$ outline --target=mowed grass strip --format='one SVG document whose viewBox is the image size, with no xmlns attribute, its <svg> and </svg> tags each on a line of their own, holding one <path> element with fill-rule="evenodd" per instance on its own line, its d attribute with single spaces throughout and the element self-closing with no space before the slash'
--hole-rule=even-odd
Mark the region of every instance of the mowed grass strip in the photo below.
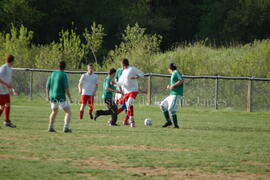
<svg viewBox="0 0 270 180">
<path fill-rule="evenodd" d="M 180 179 L 219 179 L 223 178 L 236 179 L 270 179 L 270 123 L 270 113 L 250 113 L 231 111 L 224 111 L 204 110 L 183 108 L 178 114 L 181 125 L 181 129 L 161 128 L 164 120 L 158 106 L 136 106 L 135 111 L 137 128 L 130 128 L 122 125 L 118 127 L 110 127 L 106 124 L 109 117 L 101 117 L 96 121 L 90 120 L 87 113 L 82 121 L 78 119 L 78 105 L 72 105 L 73 116 L 71 126 L 73 133 L 67 134 L 62 132 L 64 113 L 60 111 L 55 124 L 57 133 L 47 133 L 48 117 L 50 110 L 49 105 L 45 103 L 37 103 L 33 106 L 29 104 L 24 105 L 17 103 L 12 107 L 12 119 L 18 126 L 15 130 L 3 126 L 0 130 L 0 179 L 122 179 Z M 150 118 L 154 121 L 152 126 L 144 126 L 142 121 L 146 118 Z M 121 125 L 123 114 L 118 118 Z M 97 109 L 106 108 L 102 106 L 96 106 Z"/>
</svg>

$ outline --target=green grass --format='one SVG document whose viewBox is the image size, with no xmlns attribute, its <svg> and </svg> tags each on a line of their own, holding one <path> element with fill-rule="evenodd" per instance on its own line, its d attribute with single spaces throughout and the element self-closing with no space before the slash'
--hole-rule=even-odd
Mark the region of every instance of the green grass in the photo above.
<svg viewBox="0 0 270 180">
<path fill-rule="evenodd" d="M 105 179 L 174 179 L 196 177 L 203 177 L 221 179 L 225 177 L 245 179 L 250 178 L 270 179 L 270 173 L 270 113 L 249 113 L 233 111 L 220 111 L 183 108 L 178 114 L 182 127 L 178 129 L 168 128 L 159 128 L 163 122 L 162 115 L 158 107 L 137 106 L 135 110 L 137 124 L 137 128 L 121 127 L 110 127 L 106 124 L 108 117 L 102 117 L 95 121 L 89 120 L 87 116 L 82 120 L 77 120 L 79 105 L 72 105 L 73 115 L 71 126 L 73 133 L 69 134 L 62 133 L 63 117 L 62 110 L 57 117 L 56 126 L 57 133 L 47 133 L 48 117 L 50 111 L 48 103 L 35 101 L 31 104 L 27 99 L 23 102 L 14 98 L 11 117 L 18 127 L 13 129 L 2 126 L 0 130 L 0 179 L 28 179 Z M 145 117 L 153 118 L 153 126 L 147 127 L 142 124 Z M 104 107 L 99 105 L 97 109 Z M 122 114 L 120 120 L 124 119 Z"/>
</svg>

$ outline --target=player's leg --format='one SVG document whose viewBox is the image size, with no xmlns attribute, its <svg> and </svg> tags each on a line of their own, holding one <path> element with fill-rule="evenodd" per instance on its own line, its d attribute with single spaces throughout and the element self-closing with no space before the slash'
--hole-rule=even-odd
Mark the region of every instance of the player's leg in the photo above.
<svg viewBox="0 0 270 180">
<path fill-rule="evenodd" d="M 169 106 L 168 109 L 171 115 L 173 120 L 174 128 L 179 128 L 177 117 L 176 113 L 177 111 L 180 98 L 180 96 L 178 95 L 171 95 L 172 98 L 171 98 L 169 102 Z"/>
<path fill-rule="evenodd" d="M 70 106 L 67 101 L 63 101 L 65 102 L 61 102 L 61 107 L 64 111 L 65 112 L 64 123 L 63 132 L 68 133 L 72 132 L 69 126 L 70 126 L 71 116 L 72 112 L 71 114 L 71 110 Z"/>
<path fill-rule="evenodd" d="M 129 97 L 126 103 L 127 109 L 127 111 L 128 109 L 127 114 L 129 118 L 130 124 L 131 127 L 135 127 L 134 112 L 134 106 L 133 106 L 135 102 L 135 98 L 131 97 Z"/>
<path fill-rule="evenodd" d="M 80 108 L 79 117 L 81 119 L 83 119 L 84 111 L 85 107 L 87 103 L 87 97 L 85 95 L 81 95 L 81 101 L 80 99 L 81 104 Z"/>
<path fill-rule="evenodd" d="M 162 111 L 166 121 L 165 124 L 162 125 L 162 127 L 167 127 L 172 125 L 171 119 L 170 118 L 168 109 L 168 105 L 170 98 L 170 96 L 167 97 L 161 102 L 160 107 Z"/>
<path fill-rule="evenodd" d="M 51 110 L 52 110 L 50 115 L 49 118 L 48 132 L 56 132 L 54 128 L 54 124 L 56 116 L 58 112 L 58 108 L 59 108 L 58 102 L 51 102 Z"/>
<path fill-rule="evenodd" d="M 112 112 L 111 117 L 110 125 L 113 126 L 117 126 L 116 122 L 117 122 L 118 115 L 118 111 L 117 106 L 112 99 L 111 102 L 107 105 L 110 107 L 108 107 L 111 111 Z"/>
<path fill-rule="evenodd" d="M 5 109 L 4 107 L 5 115 L 5 120 L 4 124 L 9 127 L 15 128 L 17 126 L 11 122 L 10 117 L 10 95 L 8 94 L 6 95 L 5 96 Z"/>
<path fill-rule="evenodd" d="M 84 111 L 86 104 L 81 104 L 79 118 L 82 119 L 83 119 Z"/>
<path fill-rule="evenodd" d="M 99 116 L 106 115 L 111 115 L 112 114 L 112 110 L 111 112 L 110 108 L 108 104 L 110 103 L 110 99 L 104 99 L 104 101 L 108 109 L 106 110 L 97 110 L 95 113 L 94 120 L 96 120 Z"/>
<path fill-rule="evenodd" d="M 90 117 L 90 119 L 93 119 L 93 113 L 92 115 L 94 108 L 94 96 L 90 96 L 88 102 L 89 108 L 88 113 Z"/>
</svg>

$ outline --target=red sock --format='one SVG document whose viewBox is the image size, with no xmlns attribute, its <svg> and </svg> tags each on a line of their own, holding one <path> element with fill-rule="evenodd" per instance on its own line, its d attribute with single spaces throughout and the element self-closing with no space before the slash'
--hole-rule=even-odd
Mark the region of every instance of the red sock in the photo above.
<svg viewBox="0 0 270 180">
<path fill-rule="evenodd" d="M 89 108 L 88 113 L 91 114 L 92 114 L 93 110 L 92 108 Z"/>
<path fill-rule="evenodd" d="M 130 106 L 128 110 L 128 115 L 130 116 L 134 116 L 134 107 L 132 106 Z"/>
<path fill-rule="evenodd" d="M 5 120 L 6 122 L 10 122 L 9 115 L 10 117 L 10 107 L 5 107 Z"/>
<path fill-rule="evenodd" d="M 84 111 L 80 111 L 80 119 L 84 119 L 83 118 Z"/>
<path fill-rule="evenodd" d="M 120 114 L 124 109 L 123 108 L 119 108 L 118 110 L 118 114 Z"/>
<path fill-rule="evenodd" d="M 0 117 L 2 115 L 3 111 L 3 109 L 0 109 Z"/>
<path fill-rule="evenodd" d="M 124 119 L 124 122 L 128 122 L 129 118 L 129 116 L 127 114 Z"/>
</svg>

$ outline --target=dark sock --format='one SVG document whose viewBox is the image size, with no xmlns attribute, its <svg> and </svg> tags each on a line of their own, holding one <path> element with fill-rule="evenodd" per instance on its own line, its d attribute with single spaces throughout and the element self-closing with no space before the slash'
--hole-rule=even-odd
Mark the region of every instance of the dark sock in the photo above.
<svg viewBox="0 0 270 180">
<path fill-rule="evenodd" d="M 173 119 L 174 126 L 178 126 L 177 115 L 172 115 L 172 119 Z"/>
<path fill-rule="evenodd" d="M 170 118 L 169 113 L 170 112 L 167 111 L 163 112 L 163 114 L 165 118 L 168 123 L 171 123 L 171 119 Z"/>
</svg>

